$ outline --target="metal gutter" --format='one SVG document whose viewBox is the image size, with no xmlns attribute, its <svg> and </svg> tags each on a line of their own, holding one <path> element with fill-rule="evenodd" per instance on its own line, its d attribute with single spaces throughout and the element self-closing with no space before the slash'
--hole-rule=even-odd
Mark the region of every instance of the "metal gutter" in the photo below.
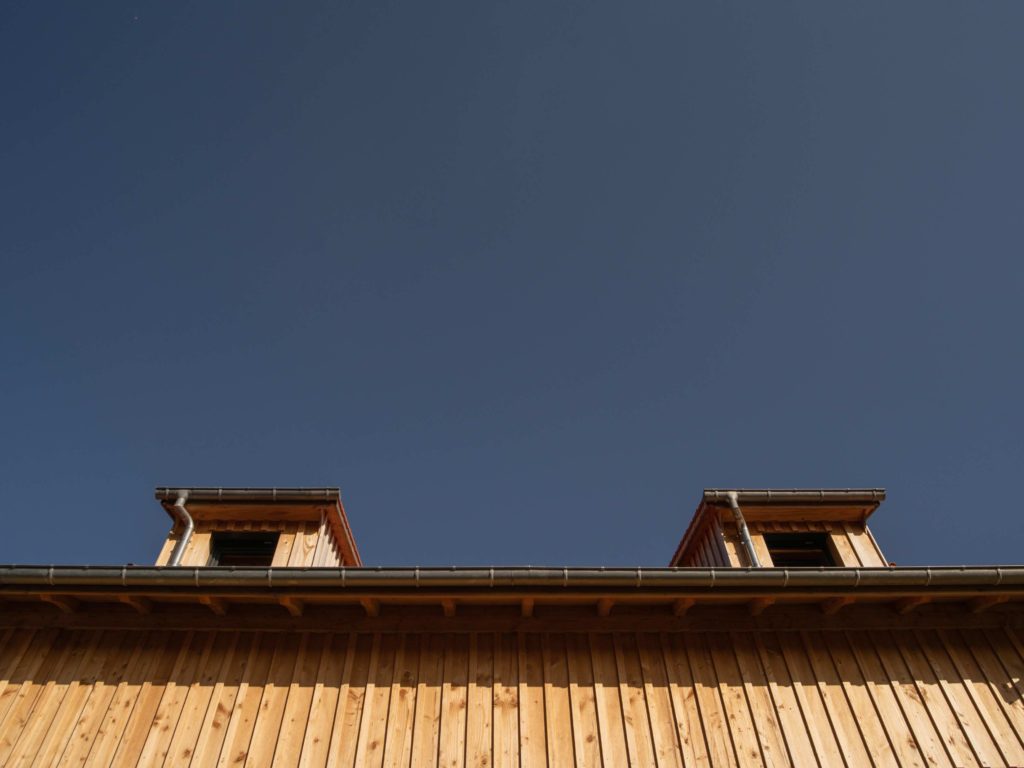
<svg viewBox="0 0 1024 768">
<path fill-rule="evenodd" d="M 639 590 L 689 589 L 716 591 L 759 589 L 789 591 L 807 588 L 849 591 L 914 589 L 961 590 L 1004 588 L 1008 591 L 1024 590 L 1024 566 L 987 567 L 797 568 L 540 568 L 536 567 L 368 568 L 280 568 L 88 566 L 28 566 L 0 565 L 0 593 L 4 587 L 37 587 L 43 590 L 101 587 L 186 589 L 198 591 L 228 587 L 248 588 L 259 592 L 280 587 L 321 589 L 335 591 L 376 589 L 399 591 L 424 588 L 509 589 L 557 588 L 586 590 L 631 587 Z"/>
<path fill-rule="evenodd" d="M 196 501 L 295 501 L 340 500 L 340 489 L 336 487 L 314 488 L 209 488 L 185 488 L 191 500 Z M 174 499 L 182 487 L 157 487 L 154 494 L 158 500 L 167 501 Z"/>
<path fill-rule="evenodd" d="M 774 503 L 826 503 L 830 502 L 847 504 L 870 503 L 880 503 L 886 499 L 886 489 L 876 488 L 872 489 L 705 489 L 703 495 L 704 503 L 729 503 L 729 495 L 735 495 L 739 503 L 757 504 Z"/>
</svg>

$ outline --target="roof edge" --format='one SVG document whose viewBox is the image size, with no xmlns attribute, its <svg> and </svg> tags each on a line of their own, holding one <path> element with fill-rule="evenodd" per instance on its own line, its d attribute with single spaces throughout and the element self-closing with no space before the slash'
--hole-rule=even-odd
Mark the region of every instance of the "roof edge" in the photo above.
<svg viewBox="0 0 1024 768">
<path fill-rule="evenodd" d="M 886 492 L 884 488 L 808 489 L 704 489 L 702 500 L 706 503 L 728 503 L 729 494 L 735 494 L 739 504 L 808 503 L 846 503 L 851 504 L 880 503 L 886 499 Z"/>
<path fill-rule="evenodd" d="M 176 486 L 158 486 L 155 490 L 155 498 L 162 501 L 174 501 L 182 492 L 186 492 L 190 501 L 219 501 L 223 500 L 244 501 L 305 501 L 340 500 L 340 488 L 334 487 L 313 488 L 309 487 L 294 487 L 288 488 L 264 487 L 260 488 L 242 487 L 223 488 Z"/>
<path fill-rule="evenodd" d="M 256 588 L 269 591 L 279 587 L 302 587 L 342 591 L 360 589 L 406 590 L 429 587 L 507 589 L 572 588 L 691 589 L 719 593 L 730 589 L 765 588 L 783 592 L 810 586 L 856 592 L 878 589 L 998 589 L 1024 592 L 1024 565 L 1004 566 L 965 566 L 842 568 L 756 568 L 650 567 L 646 568 L 508 567 L 294 568 L 127 566 L 42 566 L 0 565 L 0 593 L 4 587 L 34 587 L 66 589 L 97 587 L 171 587 L 191 592 L 228 587 Z"/>
</svg>

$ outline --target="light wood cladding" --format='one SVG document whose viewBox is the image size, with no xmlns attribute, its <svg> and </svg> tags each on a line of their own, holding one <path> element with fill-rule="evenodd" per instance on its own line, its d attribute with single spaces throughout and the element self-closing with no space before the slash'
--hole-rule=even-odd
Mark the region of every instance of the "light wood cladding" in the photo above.
<svg viewBox="0 0 1024 768">
<path fill-rule="evenodd" d="M 1024 637 L 1013 628 L 974 628 L 966 618 L 962 628 L 938 629 L 690 632 L 462 633 L 249 632 L 230 629 L 186 632 L 0 629 L 0 758 L 6 765 L 501 766 L 877 765 L 884 766 L 1024 765 Z"/>
<path fill-rule="evenodd" d="M 292 534 L 304 530 L 306 538 L 297 540 L 303 555 L 295 557 L 305 566 L 319 567 L 340 565 L 357 566 L 362 564 L 346 514 L 339 498 L 332 501 L 316 500 L 274 499 L 272 489 L 267 489 L 261 498 L 245 501 L 225 499 L 196 498 L 188 502 L 187 509 L 194 522 L 195 530 L 180 565 L 205 566 L 209 556 L 210 534 L 216 531 L 236 530 L 282 531 L 282 540 L 287 538 L 289 547 L 296 542 Z M 182 524 L 175 513 L 171 499 L 162 497 L 161 504 L 174 523 L 156 561 L 156 565 L 165 565 L 181 534 Z M 289 556 L 275 558 L 274 566 L 290 564 Z"/>
<path fill-rule="evenodd" d="M 763 567 L 772 567 L 772 560 L 764 538 L 765 533 L 819 532 L 828 534 L 832 554 L 838 567 L 883 567 L 887 564 L 874 538 L 865 524 L 857 521 L 819 521 L 748 521 L 748 527 L 755 550 Z M 747 557 L 736 524 L 731 520 L 723 521 L 714 516 L 709 516 L 695 535 L 679 559 L 673 565 L 695 567 L 749 567 L 751 563 Z"/>
<path fill-rule="evenodd" d="M 212 534 L 216 532 L 276 532 L 280 535 L 271 566 L 278 567 L 336 567 L 352 564 L 344 562 L 344 556 L 332 529 L 324 518 L 319 521 L 265 520 L 253 520 L 247 521 L 212 519 L 196 520 L 194 532 L 182 556 L 180 566 L 206 566 L 209 561 Z M 160 553 L 155 565 L 167 565 L 171 552 L 178 539 L 179 533 L 177 529 L 171 532 Z"/>
</svg>

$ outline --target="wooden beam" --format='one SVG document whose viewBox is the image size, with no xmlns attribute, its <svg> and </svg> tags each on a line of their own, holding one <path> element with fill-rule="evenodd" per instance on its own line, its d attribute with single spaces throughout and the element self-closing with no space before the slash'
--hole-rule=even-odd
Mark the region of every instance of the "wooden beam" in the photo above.
<svg viewBox="0 0 1024 768">
<path fill-rule="evenodd" d="M 219 616 L 224 616 L 227 612 L 227 605 L 222 599 L 204 595 L 199 597 L 199 601 L 206 606 L 212 611 Z"/>
<path fill-rule="evenodd" d="M 842 596 L 826 600 L 821 603 L 821 611 L 827 615 L 833 615 L 837 613 L 846 606 L 854 602 L 853 598 L 849 596 Z"/>
<path fill-rule="evenodd" d="M 303 613 L 305 603 L 301 600 L 293 597 L 285 596 L 278 597 L 279 604 L 286 608 L 291 615 L 297 617 L 301 616 Z"/>
<path fill-rule="evenodd" d="M 682 598 L 674 601 L 673 606 L 673 616 L 680 617 L 684 616 L 695 603 L 697 601 L 693 598 Z"/>
<path fill-rule="evenodd" d="M 535 601 L 533 597 L 521 599 L 521 613 L 522 617 L 527 618 L 533 617 L 534 613 Z"/>
<path fill-rule="evenodd" d="M 610 614 L 615 602 L 612 598 L 600 598 L 597 603 L 597 614 L 602 617 L 606 617 Z"/>
<path fill-rule="evenodd" d="M 361 598 L 359 601 L 366 613 L 370 617 L 375 617 L 379 616 L 380 610 L 380 604 L 378 600 L 371 598 Z"/>
<path fill-rule="evenodd" d="M 144 615 L 149 614 L 152 609 L 152 602 L 147 598 L 131 595 L 118 595 L 119 602 L 130 606 L 136 610 L 139 614 Z"/>
<path fill-rule="evenodd" d="M 982 596 L 969 601 L 968 604 L 970 612 L 976 614 L 984 612 L 989 608 L 1002 603 L 1008 602 L 1010 598 L 1006 595 L 993 595 L 989 596 Z"/>
<path fill-rule="evenodd" d="M 907 614 L 923 604 L 930 602 L 932 598 L 927 596 L 917 596 L 913 597 L 909 597 L 896 601 L 894 607 L 899 614 Z"/>
<path fill-rule="evenodd" d="M 79 601 L 73 597 L 43 593 L 40 595 L 40 599 L 58 608 L 63 613 L 74 613 L 77 609 L 79 605 Z"/>
<path fill-rule="evenodd" d="M 456 616 L 456 605 L 454 599 L 442 599 L 441 604 L 444 616 L 450 618 Z"/>
<path fill-rule="evenodd" d="M 42 602 L 0 602 L 0 634 L 8 627 L 168 631 L 183 630 L 296 631 L 300 623 L 302 631 L 337 633 L 342 626 L 345 632 L 390 633 L 458 633 L 489 632 L 516 633 L 713 632 L 790 631 L 796 627 L 808 630 L 869 630 L 884 631 L 910 629 L 1010 629 L 1024 633 L 1024 611 L 991 608 L 975 615 L 969 612 L 966 598 L 958 602 L 936 600 L 928 609 L 899 615 L 891 602 L 856 603 L 831 616 L 822 612 L 821 605 L 826 596 L 819 594 L 815 601 L 790 606 L 779 601 L 761 616 L 750 616 L 746 602 L 691 610 L 682 618 L 674 616 L 667 600 L 647 604 L 645 610 L 629 611 L 613 610 L 609 617 L 597 617 L 593 597 L 588 604 L 550 611 L 544 602 L 533 618 L 521 617 L 519 606 L 472 607 L 459 603 L 456 617 L 443 617 L 436 597 L 431 610 L 407 611 L 391 604 L 376 617 L 369 617 L 359 605 L 333 606 L 310 602 L 299 620 L 286 612 L 274 597 L 273 605 L 225 602 L 230 608 L 225 618 L 193 600 L 186 605 L 162 600 L 149 616 L 123 610 L 112 593 L 105 604 L 84 601 L 74 614 L 41 608 Z"/>
<path fill-rule="evenodd" d="M 765 597 L 753 599 L 748 605 L 748 610 L 751 616 L 757 616 L 764 612 L 765 610 L 776 602 L 775 598 Z"/>
</svg>

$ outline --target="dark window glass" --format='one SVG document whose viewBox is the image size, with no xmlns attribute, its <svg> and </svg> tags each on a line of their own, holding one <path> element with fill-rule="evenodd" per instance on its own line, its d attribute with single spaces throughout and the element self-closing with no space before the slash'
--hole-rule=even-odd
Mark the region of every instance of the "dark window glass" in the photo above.
<svg viewBox="0 0 1024 768">
<path fill-rule="evenodd" d="M 835 567 L 836 563 L 829 547 L 828 534 L 808 532 L 806 533 L 765 533 L 764 539 L 775 567 Z"/>
<path fill-rule="evenodd" d="M 279 533 L 233 533 L 224 532 L 212 534 L 210 559 L 208 565 L 215 566 L 238 566 L 269 567 L 272 563 L 279 537 Z"/>
</svg>

